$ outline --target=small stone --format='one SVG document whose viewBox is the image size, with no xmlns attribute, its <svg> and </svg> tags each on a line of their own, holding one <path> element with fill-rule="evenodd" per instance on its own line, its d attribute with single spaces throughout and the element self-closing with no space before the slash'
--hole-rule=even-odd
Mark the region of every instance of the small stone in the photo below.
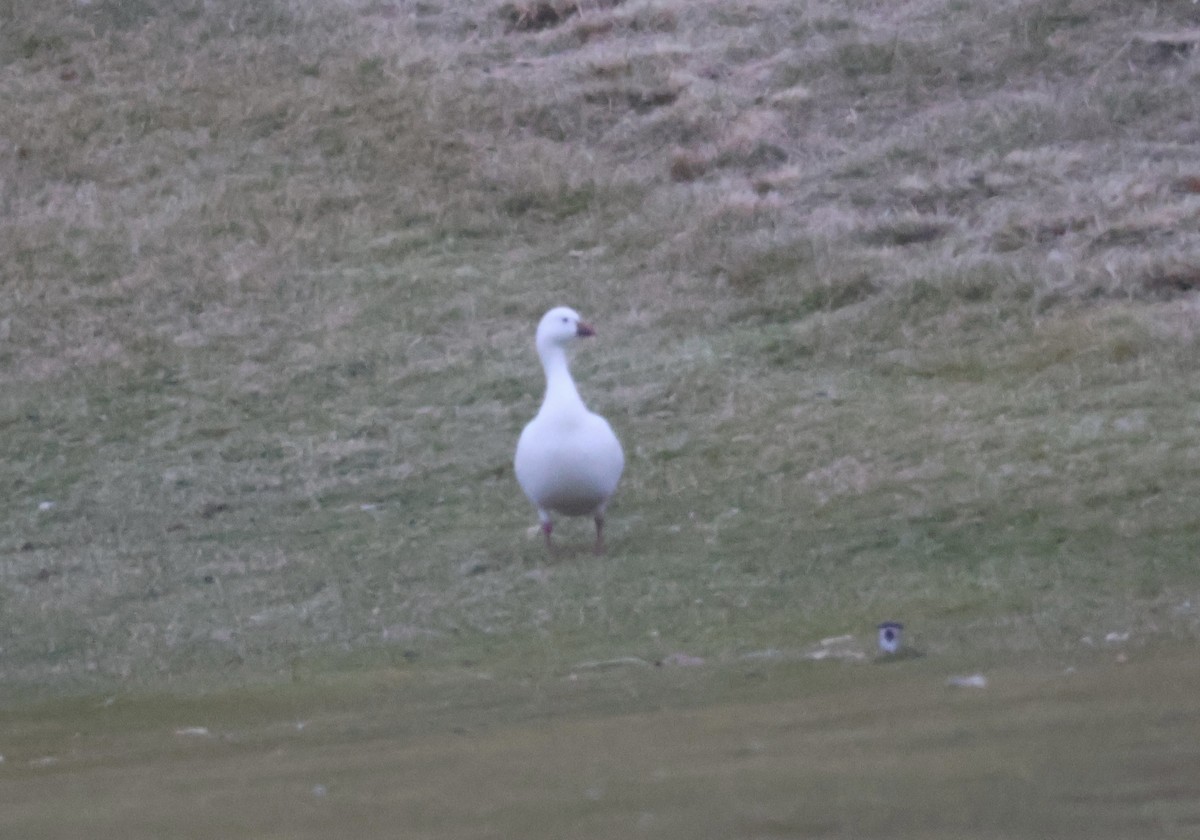
<svg viewBox="0 0 1200 840">
<path fill-rule="evenodd" d="M 211 733 L 207 727 L 186 727 L 175 730 L 175 734 L 178 736 L 193 737 L 208 737 Z"/>
<path fill-rule="evenodd" d="M 966 676 L 957 676 L 951 677 L 947 680 L 947 684 L 952 687 L 965 688 L 977 688 L 982 689 L 987 687 L 988 681 L 984 674 L 977 673 Z"/>
</svg>

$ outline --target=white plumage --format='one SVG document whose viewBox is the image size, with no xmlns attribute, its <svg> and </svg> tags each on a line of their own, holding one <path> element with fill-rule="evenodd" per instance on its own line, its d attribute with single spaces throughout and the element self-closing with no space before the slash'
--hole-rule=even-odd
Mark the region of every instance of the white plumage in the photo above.
<svg viewBox="0 0 1200 840">
<path fill-rule="evenodd" d="M 592 515 L 596 526 L 596 552 L 604 550 L 603 531 L 605 509 L 616 488 L 623 470 L 624 458 L 621 446 L 609 423 L 602 417 L 588 410 L 578 392 L 568 367 L 567 348 L 579 338 L 594 335 L 594 330 L 581 320 L 578 313 L 568 307 L 558 307 L 547 312 L 538 324 L 536 346 L 545 373 L 546 393 L 539 412 L 525 427 L 519 438 L 514 459 L 515 472 L 520 486 L 537 509 L 547 546 L 551 551 L 552 513 L 574 516 Z"/>
</svg>

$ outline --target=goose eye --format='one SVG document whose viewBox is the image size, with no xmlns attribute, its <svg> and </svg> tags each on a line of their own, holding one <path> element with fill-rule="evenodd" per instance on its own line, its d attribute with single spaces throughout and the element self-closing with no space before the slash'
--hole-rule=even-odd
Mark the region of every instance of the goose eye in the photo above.
<svg viewBox="0 0 1200 840">
<path fill-rule="evenodd" d="M 569 318 L 565 316 L 561 319 L 564 324 L 569 322 Z"/>
</svg>

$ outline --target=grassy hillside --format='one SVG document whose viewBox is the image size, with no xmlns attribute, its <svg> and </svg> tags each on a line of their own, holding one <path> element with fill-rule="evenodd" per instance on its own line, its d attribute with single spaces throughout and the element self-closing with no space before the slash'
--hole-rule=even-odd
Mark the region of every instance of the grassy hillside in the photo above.
<svg viewBox="0 0 1200 840">
<path fill-rule="evenodd" d="M 851 632 L 866 642 L 877 620 L 902 618 L 929 653 L 1052 655 L 1113 632 L 1191 640 L 1200 635 L 1200 377 L 1200 8 L 1188 0 L 1143 4 L 1091 0 L 543 3 L 399 2 L 7 0 L 0 9 L 0 698 L 119 687 L 189 688 L 376 663 L 464 663 L 508 674 L 562 674 L 578 661 L 687 652 L 716 662 L 767 649 L 793 656 L 822 637 Z M 531 337 L 540 312 L 559 302 L 576 306 L 599 330 L 573 362 L 585 399 L 612 420 L 629 454 L 603 560 L 588 555 L 588 523 L 563 524 L 568 556 L 548 562 L 511 472 L 511 451 L 543 388 Z"/>
</svg>

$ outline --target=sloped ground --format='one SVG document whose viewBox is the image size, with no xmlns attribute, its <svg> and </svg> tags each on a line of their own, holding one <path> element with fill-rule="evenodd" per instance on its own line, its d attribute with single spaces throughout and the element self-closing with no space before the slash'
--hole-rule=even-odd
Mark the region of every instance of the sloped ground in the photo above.
<svg viewBox="0 0 1200 840">
<path fill-rule="evenodd" d="M 338 665 L 460 663 L 519 674 L 556 674 L 582 659 L 687 653 L 717 661 L 768 648 L 790 654 L 819 638 L 903 617 L 933 653 L 1056 653 L 1111 631 L 1194 639 L 1197 629 L 1197 287 L 1200 283 L 1200 83 L 1195 3 L 1023 2 L 671 3 L 561 4 L 215 2 L 172 5 L 101 1 L 16 4 L 0 33 L 0 332 L 3 525 L 0 529 L 0 672 L 7 694 L 273 679 Z M 607 557 L 544 561 L 508 464 L 517 431 L 535 409 L 542 382 L 529 344 L 537 315 L 560 301 L 586 312 L 601 334 L 575 361 L 584 396 L 612 419 L 630 454 Z"/>
</svg>

